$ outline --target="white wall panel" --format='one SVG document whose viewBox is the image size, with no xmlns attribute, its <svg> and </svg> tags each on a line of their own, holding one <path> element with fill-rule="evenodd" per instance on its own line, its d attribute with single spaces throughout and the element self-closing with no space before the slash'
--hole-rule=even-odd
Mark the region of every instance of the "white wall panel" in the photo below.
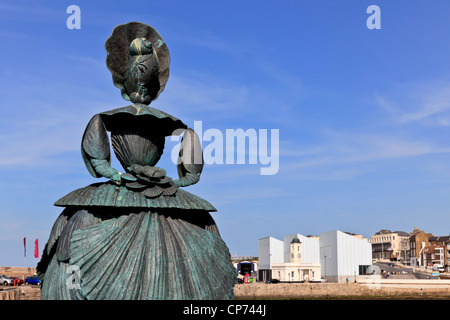
<svg viewBox="0 0 450 320">
<path fill-rule="evenodd" d="M 297 236 L 302 244 L 302 263 L 320 263 L 320 243 L 318 239 L 313 238 L 309 238 L 300 234 L 293 234 L 284 237 L 284 262 L 290 262 L 290 244 L 292 240 Z"/>
<path fill-rule="evenodd" d="M 372 249 L 370 243 L 337 230 L 319 234 L 320 240 L 320 262 L 322 265 L 322 271 L 323 275 L 334 276 L 353 276 L 359 274 L 359 265 L 371 265 L 372 263 L 371 257 Z M 331 258 L 327 259 L 327 269 L 325 275 L 324 260 L 325 252 L 328 252 L 327 256 L 330 255 L 330 249 L 331 251 Z"/>
<path fill-rule="evenodd" d="M 276 239 L 272 237 L 265 237 L 267 238 L 262 238 L 258 240 L 258 244 L 259 264 L 258 268 L 264 270 L 271 269 L 272 263 L 278 263 L 283 262 L 283 241 Z"/>
</svg>

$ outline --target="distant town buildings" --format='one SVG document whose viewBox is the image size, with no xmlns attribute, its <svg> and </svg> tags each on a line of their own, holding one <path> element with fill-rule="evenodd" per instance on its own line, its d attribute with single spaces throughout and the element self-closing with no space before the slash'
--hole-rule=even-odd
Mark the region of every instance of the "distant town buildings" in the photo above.
<svg viewBox="0 0 450 320">
<path fill-rule="evenodd" d="M 419 262 L 421 261 L 420 257 L 424 248 L 429 245 L 429 238 L 433 236 L 431 233 L 426 233 L 418 228 L 414 228 L 414 231 L 410 234 L 409 239 L 409 247 L 408 254 L 405 260 L 410 260 L 410 265 L 417 266 L 424 265 Z"/>
<path fill-rule="evenodd" d="M 258 257 L 244 261 L 234 261 L 239 274 L 249 274 L 258 281 L 277 280 L 284 282 L 313 282 L 326 281 L 333 282 L 356 281 L 359 276 L 370 276 L 374 271 L 372 263 L 379 261 L 397 261 L 409 266 L 435 268 L 449 273 L 450 241 L 450 236 L 435 236 L 415 227 L 412 232 L 380 230 L 368 239 L 361 235 L 337 230 L 322 233 L 318 236 L 296 234 L 288 235 L 281 240 L 269 236 L 258 240 Z"/>
<path fill-rule="evenodd" d="M 369 238 L 372 245 L 372 258 L 375 260 L 380 260 L 401 261 L 405 264 L 416 267 L 424 266 L 425 267 L 431 267 L 436 264 L 441 266 L 448 271 L 448 258 L 450 255 L 450 236 L 435 236 L 431 233 L 427 233 L 419 228 L 416 228 L 410 233 L 399 231 L 392 232 L 388 230 L 381 230 Z"/>
<path fill-rule="evenodd" d="M 424 247 L 422 255 L 420 256 L 421 260 L 421 264 L 425 266 L 431 266 L 436 264 L 442 266 L 447 273 L 449 269 L 450 245 L 450 236 L 431 236 L 428 239 L 429 246 Z"/>
<path fill-rule="evenodd" d="M 393 258 L 400 259 L 405 259 L 407 251 L 408 246 L 409 234 L 402 231 L 398 231 L 392 232 L 388 230 L 381 230 L 374 235 L 370 237 L 370 242 L 372 245 L 372 258 L 377 260 L 382 259 L 389 259 Z"/>
<path fill-rule="evenodd" d="M 293 239 L 289 243 L 288 260 L 285 256 L 284 262 L 274 263 L 272 265 L 272 277 L 281 281 L 297 282 L 298 281 L 321 281 L 321 267 L 319 262 L 308 262 L 312 260 L 304 257 L 305 254 L 311 253 L 311 250 L 303 251 L 303 245 L 299 238 L 296 234 Z"/>
<path fill-rule="evenodd" d="M 361 236 L 347 233 L 336 230 L 320 234 L 319 237 L 305 236 L 298 234 L 285 236 L 283 241 L 270 237 L 262 238 L 258 240 L 259 254 L 258 280 L 263 281 L 274 279 L 291 282 L 300 281 L 319 281 L 323 278 L 331 282 L 339 282 L 348 281 L 360 275 L 372 274 L 372 255 L 371 244 Z"/>
<path fill-rule="evenodd" d="M 272 237 L 267 237 L 259 239 L 258 244 L 259 256 L 258 279 L 261 281 L 266 281 L 272 279 L 273 275 L 273 266 L 276 265 L 276 276 L 280 270 L 281 264 L 290 263 L 292 253 L 291 252 L 291 243 L 294 238 L 298 238 L 301 243 L 301 263 L 305 266 L 306 264 L 315 265 L 320 264 L 320 258 L 319 254 L 320 250 L 319 241 L 317 237 L 308 236 L 304 236 L 300 234 L 293 234 L 284 237 L 283 241 Z M 303 272 L 305 274 L 304 268 L 299 267 Z M 280 275 L 277 279 L 281 279 L 281 273 Z M 318 278 L 316 273 L 314 278 Z M 302 281 L 303 279 L 295 281 Z"/>
</svg>

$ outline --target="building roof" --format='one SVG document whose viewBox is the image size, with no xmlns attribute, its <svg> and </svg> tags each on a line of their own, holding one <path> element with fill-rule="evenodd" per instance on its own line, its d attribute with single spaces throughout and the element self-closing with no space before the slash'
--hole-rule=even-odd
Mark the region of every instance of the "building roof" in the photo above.
<svg viewBox="0 0 450 320">
<path fill-rule="evenodd" d="M 429 241 L 444 242 L 450 242 L 450 236 L 433 236 L 429 238 Z"/>
<path fill-rule="evenodd" d="M 391 231 L 386 229 L 382 229 L 376 233 L 375 234 L 375 235 L 386 234 L 390 234 L 391 232 Z"/>
<path fill-rule="evenodd" d="M 399 236 L 404 236 L 409 237 L 410 234 L 406 232 L 402 231 L 396 231 L 392 233 L 395 233 Z"/>
<path fill-rule="evenodd" d="M 391 231 L 386 229 L 382 229 L 379 231 L 374 235 L 391 234 L 397 234 L 399 236 L 409 236 L 410 234 L 403 231 L 395 231 L 391 232 Z"/>
<path fill-rule="evenodd" d="M 301 243 L 298 237 L 296 236 L 292 239 L 291 243 Z"/>
<path fill-rule="evenodd" d="M 434 236 L 433 235 L 432 233 L 425 233 L 424 231 L 420 230 L 417 228 L 415 228 L 413 232 L 410 234 L 410 238 L 411 240 L 415 240 L 416 236 L 420 235 L 418 234 L 423 234 L 425 236 L 429 239 L 429 238 Z"/>
<path fill-rule="evenodd" d="M 445 249 L 445 246 L 439 245 L 441 246 L 437 245 L 439 246 L 428 246 L 424 247 L 423 252 L 427 254 L 431 253 L 435 253 L 437 248 L 441 248 Z"/>
</svg>

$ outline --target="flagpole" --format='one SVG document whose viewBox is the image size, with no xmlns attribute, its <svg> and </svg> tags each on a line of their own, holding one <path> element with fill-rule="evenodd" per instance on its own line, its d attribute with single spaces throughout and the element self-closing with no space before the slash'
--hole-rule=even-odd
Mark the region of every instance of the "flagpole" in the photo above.
<svg viewBox="0 0 450 320">
<path fill-rule="evenodd" d="M 25 236 L 23 240 L 24 246 L 24 266 L 26 269 L 26 238 Z"/>
</svg>

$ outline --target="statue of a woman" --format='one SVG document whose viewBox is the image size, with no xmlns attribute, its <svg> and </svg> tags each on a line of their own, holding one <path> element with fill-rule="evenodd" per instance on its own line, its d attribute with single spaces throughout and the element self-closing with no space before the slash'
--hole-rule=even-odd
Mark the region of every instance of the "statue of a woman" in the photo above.
<svg viewBox="0 0 450 320">
<path fill-rule="evenodd" d="M 231 262 L 229 250 L 220 235 L 210 212 L 217 211 L 209 202 L 181 189 L 199 181 L 203 165 L 202 153 L 199 139 L 193 130 L 188 128 L 183 122 L 161 111 L 148 106 L 163 90 L 168 79 L 170 56 L 166 45 L 156 30 L 138 21 L 116 26 L 106 42 L 107 65 L 112 74 L 114 85 L 121 89 L 122 96 L 134 104 L 125 107 L 97 114 L 89 122 L 82 139 L 82 156 L 88 170 L 95 178 L 106 177 L 109 181 L 90 185 L 72 192 L 57 201 L 55 205 L 65 208 L 54 224 L 42 258 L 37 268 L 43 280 L 41 299 L 230 299 L 234 297 L 233 288 L 236 282 L 236 271 Z M 178 164 L 179 179 L 172 180 L 163 169 L 155 166 L 163 153 L 165 137 L 183 133 Z M 121 172 L 111 167 L 110 142 L 108 131 L 110 132 L 112 147 L 125 172 Z"/>
</svg>

